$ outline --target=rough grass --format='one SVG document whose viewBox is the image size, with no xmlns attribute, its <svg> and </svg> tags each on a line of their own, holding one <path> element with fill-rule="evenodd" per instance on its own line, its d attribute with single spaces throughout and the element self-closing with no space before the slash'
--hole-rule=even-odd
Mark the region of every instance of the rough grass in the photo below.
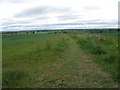
<svg viewBox="0 0 120 90">
<path fill-rule="evenodd" d="M 20 70 L 11 70 L 3 72 L 3 78 L 2 76 L 3 80 L 2 78 L 3 81 L 2 86 L 5 88 L 12 88 L 17 87 L 21 86 L 19 85 L 22 84 L 21 80 L 22 80 L 29 76 L 27 72 Z"/>
<path fill-rule="evenodd" d="M 18 35 L 3 35 L 3 74 L 4 78 L 3 79 L 3 88 L 11 87 L 18 88 L 52 88 L 50 87 L 57 88 L 87 88 L 92 87 L 90 88 L 111 87 L 117 87 L 116 85 L 108 74 L 100 69 L 92 60 L 95 59 L 95 61 L 101 64 L 101 68 L 109 68 L 105 70 L 113 70 L 115 69 L 113 63 L 117 62 L 116 61 L 115 59 L 114 62 L 109 61 L 111 62 L 106 61 L 106 63 L 110 63 L 106 66 L 102 59 L 106 58 L 114 58 L 113 56 L 109 56 L 109 52 L 114 49 L 111 49 L 105 47 L 112 41 L 110 41 L 109 40 L 107 44 L 103 39 L 102 43 L 106 44 L 101 46 L 100 42 L 93 38 L 89 37 L 89 41 L 87 36 L 85 36 L 89 34 L 84 34 L 79 36 L 74 34 L 75 39 L 73 39 L 66 34 L 49 34 L 45 33 L 39 34 L 23 34 L 16 36 Z M 76 38 L 79 42 L 80 38 L 84 44 L 81 46 L 74 41 Z M 98 54 L 105 48 L 106 53 Z M 96 48 L 97 46 L 102 48 L 97 50 L 91 50 Z M 92 57 L 88 54 L 93 52 L 94 51 L 93 55 L 95 56 L 93 57 Z M 117 48 L 116 44 L 115 44 L 111 46 L 115 48 Z M 83 51 L 78 47 L 80 46 L 83 50 Z M 84 52 L 84 50 L 88 50 L 88 52 Z M 96 44 L 95 42 L 96 41 L 100 44 Z M 89 45 L 84 45 L 87 43 Z M 112 40 L 114 41 L 112 43 L 117 41 Z M 15 77 L 12 76 L 14 75 Z"/>
<path fill-rule="evenodd" d="M 80 35 L 77 39 L 77 43 L 81 46 L 79 47 L 93 54 L 95 58 L 95 60 L 94 61 L 101 65 L 101 67 L 105 69 L 106 71 L 110 72 L 113 78 L 116 82 L 119 82 L 120 80 L 118 77 L 119 76 L 118 73 L 119 75 L 118 70 L 118 41 L 117 36 L 112 37 L 107 35 L 99 35 L 91 34 L 93 35 L 88 34 L 84 35 L 86 34 L 84 34 Z"/>
<path fill-rule="evenodd" d="M 37 75 L 40 73 L 47 71 L 52 68 L 51 64 L 56 62 L 58 57 L 68 48 L 67 40 L 65 35 L 51 35 L 45 34 L 43 35 L 40 34 L 35 36 L 31 35 L 16 36 L 18 37 L 22 37 L 23 38 L 14 39 L 16 38 L 15 35 L 11 36 L 3 36 L 3 77 L 3 86 L 4 88 L 13 87 L 17 88 L 18 87 L 30 87 L 30 83 L 31 84 L 36 82 L 36 73 Z M 18 70 L 22 68 L 26 71 L 29 72 L 29 76 L 27 76 L 31 78 L 24 79 L 26 75 L 27 74 L 23 71 L 20 71 Z M 63 39 L 64 38 L 66 39 Z M 6 45 L 7 44 L 9 45 Z"/>
<path fill-rule="evenodd" d="M 102 46 L 98 45 L 97 45 L 91 41 L 86 39 L 80 39 L 76 42 L 81 45 L 80 46 L 80 47 L 87 50 L 93 54 L 97 55 L 106 54 L 107 53 Z"/>
</svg>

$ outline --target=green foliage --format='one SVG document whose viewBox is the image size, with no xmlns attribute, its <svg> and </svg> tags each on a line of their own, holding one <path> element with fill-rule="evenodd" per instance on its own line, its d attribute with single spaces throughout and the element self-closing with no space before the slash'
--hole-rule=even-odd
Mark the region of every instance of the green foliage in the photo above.
<svg viewBox="0 0 120 90">
<path fill-rule="evenodd" d="M 103 46 L 98 45 L 94 45 L 96 44 L 91 41 L 86 39 L 80 39 L 76 42 L 81 45 L 80 46 L 80 47 L 87 50 L 93 54 L 97 55 L 106 54 L 107 52 L 101 47 Z"/>
<path fill-rule="evenodd" d="M 108 55 L 108 56 L 104 58 L 104 62 L 106 62 L 108 64 L 113 63 L 117 63 L 118 59 L 118 55 L 116 54 L 112 54 Z"/>
<path fill-rule="evenodd" d="M 88 70 L 87 66 L 86 62 L 82 61 L 80 57 L 79 58 L 80 53 L 77 53 L 76 52 L 76 50 L 78 50 L 77 52 L 79 52 L 79 48 L 77 46 L 73 39 L 72 39 L 67 36 L 71 34 L 69 33 L 67 34 L 58 33 L 54 34 L 55 33 L 48 34 L 45 32 L 41 33 L 39 32 L 35 32 L 35 34 L 29 34 L 31 33 L 25 34 L 15 34 L 3 35 L 3 84 L 3 88 L 8 88 L 13 87 L 11 88 L 21 87 L 25 88 L 25 87 L 29 88 L 44 87 L 80 87 L 82 83 L 83 85 L 84 83 L 84 87 L 93 87 L 91 86 L 99 87 L 94 85 L 93 84 L 92 78 L 93 80 L 98 80 L 99 83 L 99 79 L 102 81 L 102 84 L 106 84 L 106 82 L 103 77 L 94 79 L 94 78 L 98 76 L 99 75 L 88 73 L 88 75 L 89 76 L 84 76 L 88 78 L 89 79 L 85 80 L 84 78 L 85 82 L 79 83 L 81 75 L 79 77 L 79 74 L 87 73 L 88 72 L 83 72 L 86 70 L 81 70 L 80 68 L 86 64 L 85 69 Z M 105 69 L 107 71 L 111 72 L 111 75 L 113 75 L 113 79 L 116 81 L 120 80 L 118 76 L 117 69 L 116 61 L 117 57 L 116 53 L 118 46 L 116 42 L 116 40 L 114 40 L 115 35 L 111 35 L 114 37 L 110 37 L 114 39 L 106 38 L 103 40 L 105 41 L 95 40 L 91 38 L 89 40 L 85 38 L 83 37 L 87 37 L 87 34 L 83 33 L 82 32 L 83 36 L 81 39 L 80 37 L 75 34 L 71 33 L 73 36 L 73 38 L 78 40 L 78 43 L 82 49 L 84 49 L 93 54 L 94 54 L 95 58 L 94 58 L 97 63 L 101 65 L 101 67 Z M 93 75 L 91 79 L 89 74 Z M 79 31 L 75 31 L 75 33 L 79 33 Z M 18 70 L 21 69 L 21 68 L 26 70 Z M 106 88 L 107 86 L 102 85 Z M 49 79 L 53 79 L 51 80 L 49 82 Z M 106 44 L 106 40 L 108 41 Z M 81 78 L 82 82 L 83 78 Z M 89 83 L 87 82 L 85 81 L 89 81 Z M 70 40 L 67 39 L 69 38 Z M 49 78 L 44 78 L 47 77 Z M 88 86 L 86 85 L 89 84 Z"/>
<path fill-rule="evenodd" d="M 24 72 L 26 71 L 22 71 L 18 70 L 20 71 L 16 70 L 12 70 L 4 72 L 3 73 L 3 84 L 2 82 L 3 86 L 4 87 L 9 88 L 7 87 L 11 88 L 20 86 L 21 82 L 19 81 L 22 80 L 28 76 L 28 73 Z"/>
<path fill-rule="evenodd" d="M 96 46 L 92 49 L 91 50 L 92 54 L 99 55 L 108 53 L 100 46 L 98 45 Z"/>
<path fill-rule="evenodd" d="M 92 48 L 93 50 L 94 46 L 94 43 L 86 39 L 80 39 L 76 42 L 81 45 L 79 46 L 84 49 L 88 49 L 87 50 Z"/>
<path fill-rule="evenodd" d="M 117 82 L 119 82 L 120 80 L 118 76 L 119 72 L 118 71 L 118 65 L 116 64 L 120 63 L 118 61 L 118 40 L 115 36 L 113 37 L 104 35 L 94 36 L 94 38 L 85 38 L 88 36 L 84 34 L 84 37 L 82 37 L 78 38 L 77 43 L 79 44 L 80 48 L 84 49 L 92 54 L 94 54 L 95 59 L 94 61 L 102 65 L 100 66 L 106 70 L 106 71 L 110 72 L 113 77 L 113 79 Z M 103 38 L 105 39 L 101 41 L 101 37 L 102 38 Z M 100 39 L 96 39 L 99 37 Z"/>
</svg>

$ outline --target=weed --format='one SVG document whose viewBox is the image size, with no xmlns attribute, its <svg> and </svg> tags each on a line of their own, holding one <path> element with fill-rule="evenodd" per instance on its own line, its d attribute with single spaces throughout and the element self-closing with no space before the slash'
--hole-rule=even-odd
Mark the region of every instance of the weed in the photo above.
<svg viewBox="0 0 120 90">
<path fill-rule="evenodd" d="M 46 42 L 46 47 L 49 51 L 51 49 L 51 45 L 49 41 L 47 39 Z"/>
<path fill-rule="evenodd" d="M 3 87 L 9 88 L 8 87 L 10 88 L 11 86 L 12 88 L 15 87 L 19 86 L 21 83 L 19 81 L 23 79 L 28 76 L 28 73 L 24 72 L 26 71 L 15 70 L 11 70 L 9 71 L 3 72 Z"/>
</svg>

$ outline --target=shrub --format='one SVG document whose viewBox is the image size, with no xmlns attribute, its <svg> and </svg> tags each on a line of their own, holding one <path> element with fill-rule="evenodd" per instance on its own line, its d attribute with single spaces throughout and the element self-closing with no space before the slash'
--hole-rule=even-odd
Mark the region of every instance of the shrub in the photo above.
<svg viewBox="0 0 120 90">
<path fill-rule="evenodd" d="M 85 49 L 89 49 L 94 48 L 94 43 L 89 40 L 84 39 L 80 39 L 76 42 L 79 44 L 80 44 L 81 48 Z"/>
<path fill-rule="evenodd" d="M 103 46 L 98 46 L 100 45 L 97 46 L 93 48 L 92 48 L 91 52 L 93 53 L 91 54 L 99 55 L 108 53 L 101 47 Z"/>
<path fill-rule="evenodd" d="M 76 42 L 79 44 L 80 44 L 81 48 L 85 49 L 92 53 L 93 54 L 97 55 L 106 54 L 107 53 L 103 48 L 102 46 L 98 45 L 97 45 L 91 41 L 89 40 L 84 39 L 80 39 Z"/>
</svg>

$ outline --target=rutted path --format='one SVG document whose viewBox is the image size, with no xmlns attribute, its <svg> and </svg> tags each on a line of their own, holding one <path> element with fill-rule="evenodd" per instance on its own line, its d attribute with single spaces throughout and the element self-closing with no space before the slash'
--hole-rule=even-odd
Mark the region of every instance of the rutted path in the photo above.
<svg viewBox="0 0 120 90">
<path fill-rule="evenodd" d="M 73 87 L 84 88 L 82 87 L 90 88 L 94 88 L 111 87 L 117 87 L 117 86 L 111 78 L 109 74 L 102 70 L 98 65 L 93 62 L 92 57 L 89 53 L 87 53 L 80 49 L 78 45 L 72 38 L 68 37 L 69 39 L 68 44 L 69 42 L 69 50 L 64 53 L 63 54 L 60 58 L 59 61 L 60 61 L 59 63 L 55 63 L 52 65 L 53 67 L 49 72 L 43 73 L 45 74 L 41 76 L 50 76 L 50 78 L 52 78 L 57 77 L 54 79 L 49 82 L 53 84 L 53 87 L 68 87 L 75 88 Z"/>
</svg>

